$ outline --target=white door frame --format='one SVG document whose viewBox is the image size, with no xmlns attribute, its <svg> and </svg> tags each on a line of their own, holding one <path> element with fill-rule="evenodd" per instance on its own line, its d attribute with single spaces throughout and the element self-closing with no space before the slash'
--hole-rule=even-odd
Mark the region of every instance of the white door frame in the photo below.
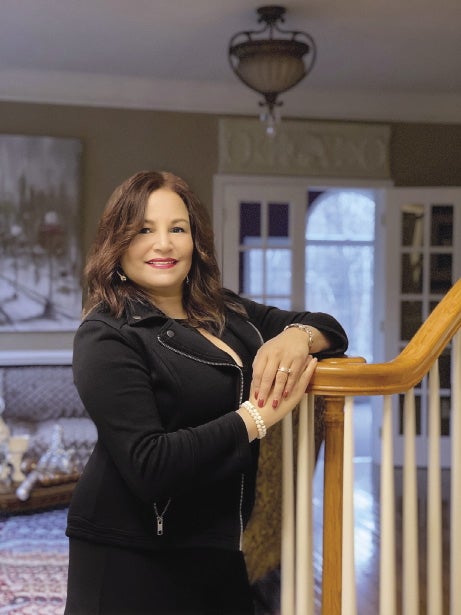
<svg viewBox="0 0 461 615">
<path fill-rule="evenodd" d="M 218 260 L 223 276 L 223 284 L 237 290 L 236 266 L 229 279 L 225 265 L 235 259 L 236 252 L 225 254 L 225 243 L 231 246 L 238 246 L 238 225 L 226 218 L 226 211 L 233 207 L 237 208 L 240 201 L 246 198 L 256 200 L 263 198 L 269 193 L 273 199 L 288 202 L 294 202 L 301 216 L 296 216 L 295 228 L 293 232 L 294 240 L 299 242 L 303 249 L 295 250 L 293 265 L 293 294 L 292 299 L 294 309 L 304 309 L 305 225 L 306 200 L 309 188 L 318 190 L 335 188 L 367 188 L 375 191 L 377 207 L 375 242 L 375 279 L 387 280 L 385 250 L 386 246 L 384 226 L 386 217 L 382 214 L 386 191 L 393 183 L 383 180 L 361 180 L 309 177 L 259 176 L 216 175 L 214 179 L 214 200 L 213 219 Z M 384 361 L 384 325 L 386 301 L 386 284 L 374 284 L 374 353 L 375 361 Z M 378 441 L 381 422 L 380 403 L 373 414 L 373 442 Z M 373 446 L 378 462 L 380 457 L 380 446 Z"/>
</svg>

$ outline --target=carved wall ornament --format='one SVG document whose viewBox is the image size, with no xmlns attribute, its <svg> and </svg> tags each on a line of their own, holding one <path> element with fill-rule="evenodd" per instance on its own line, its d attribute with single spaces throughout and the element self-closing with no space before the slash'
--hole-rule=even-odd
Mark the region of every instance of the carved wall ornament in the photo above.
<svg viewBox="0 0 461 615">
<path fill-rule="evenodd" d="M 330 122 L 314 122 L 285 120 L 278 128 L 275 136 L 268 137 L 257 119 L 220 119 L 219 130 L 219 172 L 233 174 L 259 174 L 346 178 L 390 179 L 389 151 L 390 127 L 383 124 L 373 124 Z"/>
</svg>

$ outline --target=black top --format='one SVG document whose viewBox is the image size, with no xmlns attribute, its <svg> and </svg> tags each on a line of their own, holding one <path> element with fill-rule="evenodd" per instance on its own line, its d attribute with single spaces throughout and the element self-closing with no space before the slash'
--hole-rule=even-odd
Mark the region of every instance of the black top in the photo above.
<svg viewBox="0 0 461 615">
<path fill-rule="evenodd" d="M 319 356 L 342 355 L 347 348 L 347 336 L 337 321 L 326 314 L 285 311 L 240 299 L 248 314 L 248 319 L 229 311 L 223 339 L 242 359 L 244 367 L 239 367 L 231 357 L 195 330 L 167 317 L 154 308 L 137 303 L 123 318 L 116 319 L 102 311 L 95 311 L 84 320 L 75 337 L 73 366 L 76 385 L 83 402 L 98 431 L 98 441 L 73 495 L 68 517 L 67 535 L 105 543 L 144 548 L 210 546 L 239 550 L 243 531 L 253 507 L 259 441 L 249 443 L 245 423 L 235 411 L 249 395 L 253 359 L 262 342 L 281 332 L 286 325 L 294 321 L 314 325 L 330 339 L 332 348 Z"/>
</svg>

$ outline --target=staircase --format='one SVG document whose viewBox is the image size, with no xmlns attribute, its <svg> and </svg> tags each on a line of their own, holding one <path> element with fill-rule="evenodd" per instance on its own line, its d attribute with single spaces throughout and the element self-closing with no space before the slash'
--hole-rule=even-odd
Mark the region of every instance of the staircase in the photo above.
<svg viewBox="0 0 461 615">
<path fill-rule="evenodd" d="M 292 416 L 286 417 L 283 422 L 283 478 L 281 615 L 314 615 L 314 586 L 312 552 L 312 480 L 314 469 L 314 397 L 319 395 L 325 398 L 325 444 L 324 465 L 322 615 L 357 615 L 354 567 L 353 446 L 353 398 L 357 396 L 381 396 L 383 401 L 380 501 L 381 546 L 380 550 L 379 615 L 418 615 L 420 592 L 426 592 L 427 615 L 444 615 L 442 573 L 442 518 L 440 444 L 440 391 L 438 359 L 446 347 L 451 347 L 451 464 L 450 493 L 451 511 L 449 615 L 461 615 L 461 517 L 459 513 L 461 509 L 461 280 L 459 280 L 436 307 L 401 353 L 388 363 L 367 364 L 362 358 L 329 359 L 320 362 L 300 407 L 297 454 L 294 460 Z M 427 504 L 427 585 L 420 588 L 418 573 L 418 539 L 415 398 L 414 388 L 426 376 L 429 382 L 429 415 Z M 403 418 L 405 445 L 403 473 L 402 581 L 402 605 L 397 603 L 393 429 L 395 396 L 404 394 Z"/>
</svg>

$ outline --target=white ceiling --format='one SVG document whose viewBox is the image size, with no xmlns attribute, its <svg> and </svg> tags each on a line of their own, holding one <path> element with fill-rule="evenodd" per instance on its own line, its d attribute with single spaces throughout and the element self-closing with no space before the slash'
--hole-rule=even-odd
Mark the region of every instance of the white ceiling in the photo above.
<svg viewBox="0 0 461 615">
<path fill-rule="evenodd" d="M 257 28 L 256 8 L 266 3 L 253 0 L 0 0 L 0 100 L 6 100 L 218 113 L 257 114 L 259 97 L 238 81 L 228 65 L 227 48 L 231 36 L 240 30 Z M 318 48 L 318 59 L 312 73 L 284 97 L 283 116 L 335 119 L 393 120 L 461 123 L 461 0 L 290 0 L 283 4 L 288 9 L 284 28 L 308 31 L 314 38 Z"/>
</svg>

